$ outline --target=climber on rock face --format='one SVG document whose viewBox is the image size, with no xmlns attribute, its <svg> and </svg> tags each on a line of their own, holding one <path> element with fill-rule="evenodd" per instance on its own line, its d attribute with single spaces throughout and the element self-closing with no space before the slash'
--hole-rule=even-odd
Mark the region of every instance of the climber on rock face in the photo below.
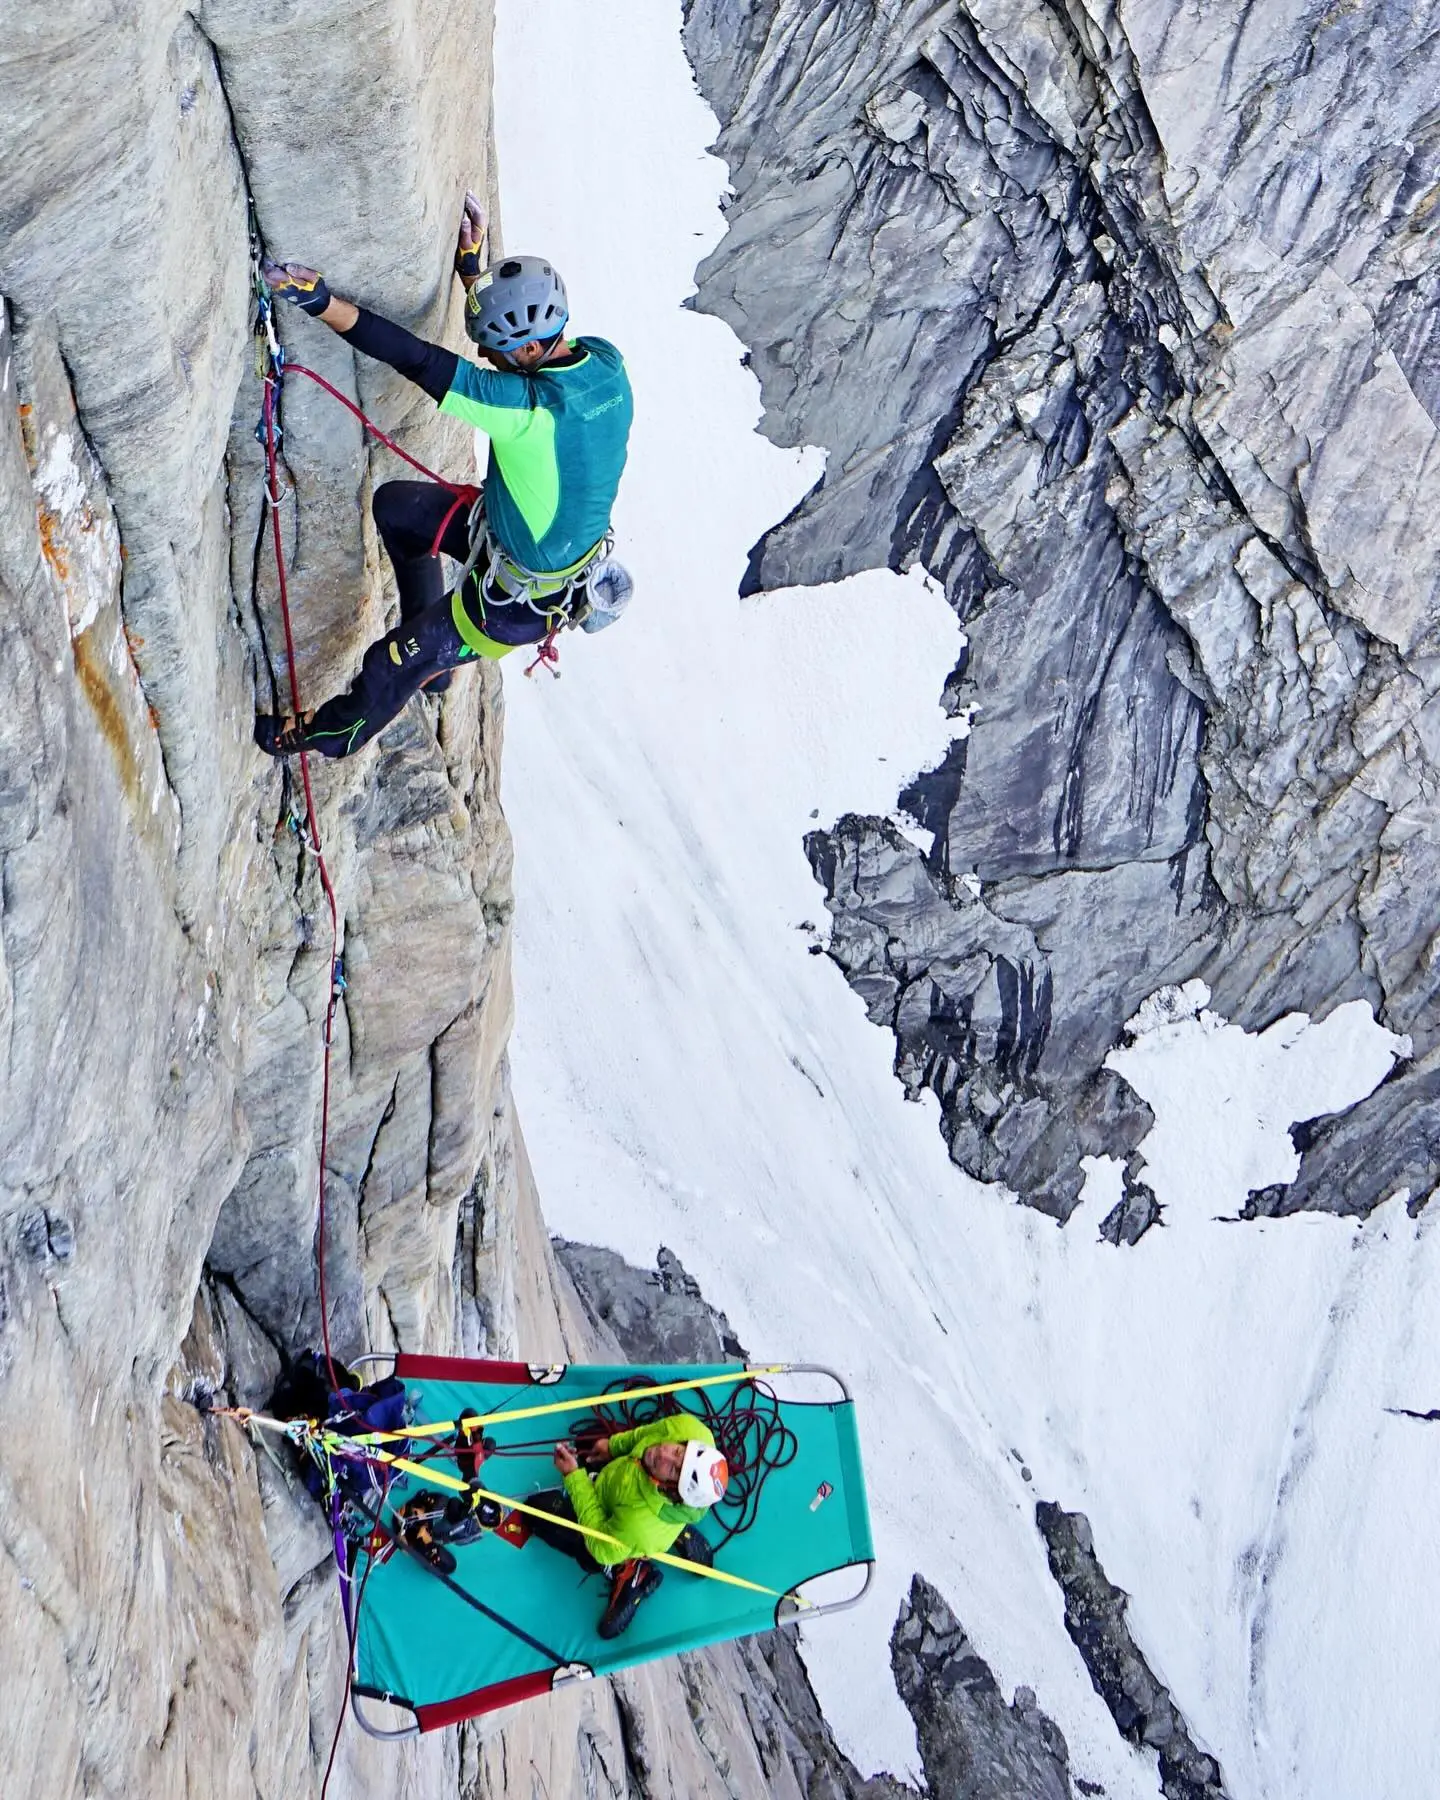
<svg viewBox="0 0 1440 1800">
<path fill-rule="evenodd" d="M 453 489 L 429 481 L 390 481 L 375 490 L 372 507 L 377 529 L 395 569 L 401 615 L 394 629 L 370 646 L 352 688 L 299 720 L 264 714 L 257 717 L 256 742 L 273 756 L 312 748 L 330 756 L 348 756 L 377 734 L 420 688 L 448 686 L 450 670 L 478 656 L 497 660 L 516 646 L 546 641 L 582 599 L 612 617 L 628 597 L 628 580 L 615 564 L 601 564 L 634 408 L 621 353 L 603 338 L 565 338 L 569 302 L 559 274 L 539 256 L 515 256 L 484 266 L 487 221 L 479 200 L 467 193 L 454 266 L 466 290 L 465 329 L 490 367 L 482 368 L 331 292 L 320 273 L 299 264 L 263 263 L 262 273 L 269 290 L 322 320 L 358 350 L 384 362 L 421 387 L 447 413 L 488 433 L 490 452 L 484 490 L 473 506 L 457 505 Z M 449 514 L 438 548 L 466 568 L 453 594 L 446 591 L 434 540 Z"/>
<path fill-rule="evenodd" d="M 574 1445 L 567 1441 L 556 1444 L 553 1460 L 565 1486 L 533 1495 L 526 1504 L 559 1520 L 575 1521 L 618 1541 L 618 1546 L 591 1538 L 564 1524 L 525 1516 L 532 1535 L 576 1560 L 588 1572 L 610 1575 L 610 1596 L 597 1630 L 602 1637 L 615 1638 L 630 1625 L 639 1604 L 659 1587 L 663 1573 L 648 1557 L 671 1550 L 688 1561 L 710 1565 L 714 1552 L 696 1524 L 724 1496 L 729 1477 L 727 1464 L 706 1423 L 683 1411 L 595 1441 L 588 1449 L 587 1461 L 599 1471 L 593 1476 L 582 1467 Z"/>
</svg>

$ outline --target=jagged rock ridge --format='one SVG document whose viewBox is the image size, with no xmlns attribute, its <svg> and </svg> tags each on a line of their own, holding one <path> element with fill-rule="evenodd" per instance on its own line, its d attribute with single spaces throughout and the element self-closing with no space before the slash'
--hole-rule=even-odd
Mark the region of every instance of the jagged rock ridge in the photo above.
<svg viewBox="0 0 1440 1800">
<path fill-rule="evenodd" d="M 1216 1759 L 1198 1747 L 1167 1689 L 1159 1682 L 1134 1643 L 1125 1618 L 1129 1598 L 1109 1581 L 1096 1555 L 1090 1523 L 1083 1514 L 1066 1512 L 1051 1502 L 1038 1503 L 1035 1520 L 1046 1545 L 1051 1570 L 1065 1595 L 1065 1624 L 1119 1729 L 1131 1742 L 1156 1749 L 1164 1800 L 1227 1800 L 1222 1773 Z"/>
<path fill-rule="evenodd" d="M 973 1800 L 1073 1800 L 1067 1745 L 1058 1727 L 1038 1708 L 1033 1690 L 1021 1687 L 1008 1705 L 987 1665 L 976 1652 L 949 1606 L 930 1584 L 916 1574 L 892 1635 L 892 1662 L 900 1692 L 916 1718 L 929 1793 Z"/>
<path fill-rule="evenodd" d="M 1434 22 L 1406 7 L 1188 10 L 1166 0 L 1123 11 L 1108 0 L 972 0 L 971 4 L 689 0 L 685 38 L 735 186 L 728 235 L 703 269 L 699 303 L 734 325 L 761 380 L 768 436 L 830 450 L 824 479 L 754 551 L 748 589 L 831 579 L 865 566 L 922 563 L 942 582 L 971 639 L 944 699 L 969 732 L 904 801 L 936 837 L 928 858 L 879 820 L 848 818 L 810 842 L 835 921 L 831 949 L 876 1021 L 895 1031 L 900 1079 L 938 1094 L 954 1159 L 1063 1218 L 1077 1201 L 1082 1155 L 1130 1153 L 1150 1115 L 1101 1061 L 1142 998 L 1164 984 L 1203 977 L 1218 1009 L 1249 1026 L 1361 996 L 1414 1043 L 1415 1057 L 1352 1113 L 1311 1126 L 1299 1179 L 1255 1208 L 1365 1211 L 1400 1186 L 1425 1196 L 1439 1179 L 1433 927 L 1421 898 L 1435 877 L 1437 349 L 1434 272 L 1440 136 L 1433 108 Z M 1133 1172 L 1113 1235 L 1133 1236 L 1154 1213 Z"/>
</svg>

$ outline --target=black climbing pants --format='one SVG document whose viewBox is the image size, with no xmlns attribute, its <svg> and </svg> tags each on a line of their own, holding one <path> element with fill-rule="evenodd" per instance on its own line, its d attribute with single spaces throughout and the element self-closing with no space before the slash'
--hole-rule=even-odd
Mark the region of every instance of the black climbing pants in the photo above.
<svg viewBox="0 0 1440 1800">
<path fill-rule="evenodd" d="M 383 484 L 374 493 L 372 511 L 379 534 L 395 570 L 401 615 L 395 627 L 368 648 L 358 674 L 348 691 L 323 704 L 305 731 L 307 744 L 331 757 L 347 756 L 365 745 L 395 717 L 418 690 L 475 655 L 456 630 L 439 555 L 430 554 L 436 531 L 456 498 L 450 490 L 430 482 L 396 481 Z M 469 549 L 468 508 L 462 504 L 450 519 L 439 548 L 462 563 Z"/>
<path fill-rule="evenodd" d="M 556 1523 L 522 1514 L 532 1536 L 571 1557 L 588 1573 L 610 1573 L 591 1554 L 581 1533 Z M 550 1514 L 573 1521 L 577 1517 L 568 1495 L 561 1488 L 532 1494 L 525 1504 Z"/>
</svg>

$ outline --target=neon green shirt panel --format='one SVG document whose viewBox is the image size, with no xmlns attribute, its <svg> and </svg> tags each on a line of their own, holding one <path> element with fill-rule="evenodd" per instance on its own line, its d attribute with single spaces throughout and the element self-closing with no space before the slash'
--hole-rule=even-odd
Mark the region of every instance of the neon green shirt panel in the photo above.
<svg viewBox="0 0 1440 1800">
<path fill-rule="evenodd" d="M 611 1461 L 594 1477 L 579 1469 L 563 1479 L 579 1523 L 619 1539 L 623 1549 L 588 1538 L 585 1545 L 597 1562 L 609 1567 L 631 1555 L 644 1555 L 668 1551 L 685 1525 L 703 1519 L 706 1510 L 670 1501 L 644 1470 L 639 1457 L 653 1443 L 696 1441 L 714 1446 L 714 1436 L 704 1422 L 683 1412 L 610 1437 Z"/>
<path fill-rule="evenodd" d="M 452 389 L 441 403 L 440 410 L 486 432 L 490 439 L 493 459 L 508 494 L 535 540 L 542 539 L 553 523 L 559 510 L 561 486 L 559 465 L 556 454 L 556 420 L 545 407 L 503 408 L 476 400 Z"/>
</svg>

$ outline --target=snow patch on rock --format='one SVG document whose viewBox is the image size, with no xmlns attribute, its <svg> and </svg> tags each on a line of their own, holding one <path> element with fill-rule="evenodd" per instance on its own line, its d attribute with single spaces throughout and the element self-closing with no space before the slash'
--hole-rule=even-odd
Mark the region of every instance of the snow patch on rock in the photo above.
<svg viewBox="0 0 1440 1800">
<path fill-rule="evenodd" d="M 1370 1094 L 1410 1050 L 1410 1041 L 1381 1027 L 1366 1001 L 1347 1002 L 1318 1023 L 1302 1012 L 1286 1015 L 1262 1032 L 1249 1033 L 1206 1008 L 1210 992 L 1202 980 L 1156 991 L 1126 1024 L 1134 1041 L 1109 1053 L 1104 1066 L 1121 1075 L 1152 1108 L 1157 1122 L 1138 1148 L 1150 1185 L 1184 1208 L 1213 1213 L 1218 1198 L 1294 1181 L 1301 1157 L 1289 1132 L 1292 1124 L 1345 1110 Z"/>
</svg>

